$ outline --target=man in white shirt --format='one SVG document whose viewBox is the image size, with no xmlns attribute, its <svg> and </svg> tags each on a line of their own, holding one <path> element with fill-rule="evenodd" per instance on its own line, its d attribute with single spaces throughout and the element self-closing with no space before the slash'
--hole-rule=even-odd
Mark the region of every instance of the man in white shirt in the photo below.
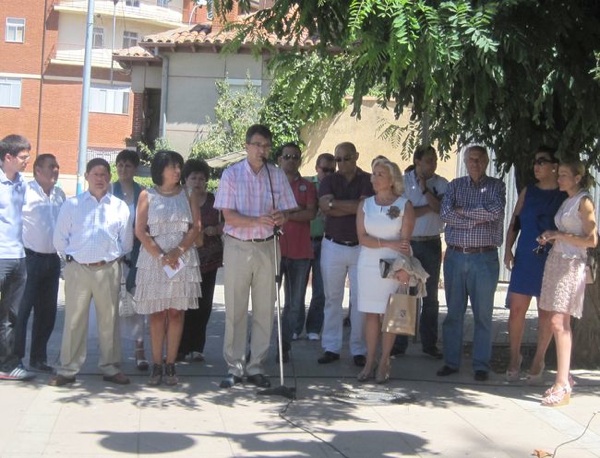
<svg viewBox="0 0 600 458">
<path fill-rule="evenodd" d="M 65 200 L 65 193 L 56 186 L 59 173 L 59 166 L 55 156 L 51 154 L 40 154 L 33 164 L 34 179 L 27 184 L 23 209 L 23 241 L 26 258 L 27 274 L 27 282 L 17 319 L 15 343 L 15 352 L 20 359 L 25 358 L 27 326 L 32 309 L 34 313 L 31 339 L 29 365 L 31 369 L 46 372 L 52 372 L 52 368 L 47 363 L 47 343 L 54 328 L 57 308 L 57 301 L 60 273 L 60 261 L 53 244 L 53 234 L 60 207 Z"/>
<path fill-rule="evenodd" d="M 74 383 L 75 377 L 85 360 L 90 301 L 94 299 L 100 347 L 99 367 L 103 374 L 104 381 L 122 385 L 129 384 L 129 380 L 118 368 L 121 358 L 118 334 L 118 301 L 121 273 L 120 259 L 133 248 L 133 229 L 129 219 L 130 213 L 126 203 L 109 193 L 110 181 L 110 166 L 104 159 L 96 158 L 88 161 L 85 177 L 88 183 L 88 191 L 66 200 L 60 210 L 53 238 L 55 248 L 66 261 L 64 272 L 65 284 L 65 317 L 60 360 L 61 364 L 57 371 L 57 375 L 50 380 L 49 386 L 62 386 Z"/>
</svg>

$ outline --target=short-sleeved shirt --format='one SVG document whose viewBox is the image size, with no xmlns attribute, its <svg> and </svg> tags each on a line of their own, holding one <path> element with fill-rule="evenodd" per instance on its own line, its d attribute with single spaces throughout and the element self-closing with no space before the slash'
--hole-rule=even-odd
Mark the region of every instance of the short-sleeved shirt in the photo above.
<svg viewBox="0 0 600 458">
<path fill-rule="evenodd" d="M 438 235 L 443 231 L 444 225 L 438 212 L 429 212 L 416 218 L 414 229 L 412 235 L 421 237 Z M 418 182 L 415 170 L 411 170 L 404 175 L 404 196 L 410 200 L 414 207 L 419 207 L 428 205 L 427 197 L 422 192 Z M 441 198 L 445 193 L 449 182 L 444 178 L 435 174 L 426 181 L 426 186 L 436 197 Z"/>
<path fill-rule="evenodd" d="M 311 259 L 314 257 L 310 237 L 310 221 L 294 221 L 290 220 L 283 225 L 283 234 L 280 239 L 281 255 L 291 259 Z M 317 195 L 315 186 L 311 182 L 299 176 L 290 183 L 297 205 L 305 210 L 307 204 L 312 203 L 316 204 Z"/>
<path fill-rule="evenodd" d="M 13 181 L 8 179 L 2 168 L 0 168 L 0 259 L 19 259 L 25 257 L 24 249 L 22 241 L 22 210 L 26 188 L 26 184 L 21 174 L 17 173 Z"/>
<path fill-rule="evenodd" d="M 293 193 L 287 178 L 283 171 L 270 164 L 266 164 L 256 174 L 246 159 L 231 166 L 224 171 L 217 191 L 214 207 L 223 210 L 234 210 L 245 216 L 256 217 L 271 213 L 275 210 L 280 211 L 290 210 L 297 207 Z M 264 239 L 273 235 L 273 229 L 265 226 L 247 227 L 235 227 L 225 221 L 224 233 L 241 240 Z M 269 180 L 270 174 L 273 191 L 272 193 Z"/>
<path fill-rule="evenodd" d="M 25 202 L 23 208 L 23 242 L 25 247 L 38 253 L 56 253 L 53 243 L 53 235 L 60 208 L 66 199 L 64 192 L 60 188 L 53 186 L 48 196 L 36 180 L 32 180 L 27 185 L 25 198 Z"/>
<path fill-rule="evenodd" d="M 358 168 L 354 177 L 350 182 L 342 175 L 337 172 L 327 176 L 321 181 L 319 192 L 319 197 L 327 195 L 333 195 L 335 200 L 356 200 L 374 195 L 370 174 Z M 356 214 L 351 215 L 337 216 L 327 216 L 325 226 L 325 234 L 330 237 L 336 240 L 350 242 L 358 242 L 356 226 Z"/>
</svg>

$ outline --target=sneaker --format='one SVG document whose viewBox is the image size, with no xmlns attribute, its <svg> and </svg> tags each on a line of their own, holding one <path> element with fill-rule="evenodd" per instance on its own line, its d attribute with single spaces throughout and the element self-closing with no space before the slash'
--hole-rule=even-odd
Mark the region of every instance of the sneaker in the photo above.
<svg viewBox="0 0 600 458">
<path fill-rule="evenodd" d="M 308 340 L 311 341 L 316 341 L 320 340 L 320 337 L 318 333 L 308 333 L 307 336 Z"/>
<path fill-rule="evenodd" d="M 23 381 L 32 379 L 36 376 L 29 372 L 20 364 L 10 371 L 11 372 L 0 371 L 0 380 L 6 380 Z"/>
</svg>

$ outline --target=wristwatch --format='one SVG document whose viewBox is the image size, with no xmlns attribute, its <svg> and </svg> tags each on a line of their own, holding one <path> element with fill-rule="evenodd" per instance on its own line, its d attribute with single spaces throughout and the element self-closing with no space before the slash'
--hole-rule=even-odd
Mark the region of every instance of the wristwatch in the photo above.
<svg viewBox="0 0 600 458">
<path fill-rule="evenodd" d="M 333 208 L 333 200 L 335 199 L 330 199 L 328 203 L 328 208 L 331 209 Z"/>
</svg>

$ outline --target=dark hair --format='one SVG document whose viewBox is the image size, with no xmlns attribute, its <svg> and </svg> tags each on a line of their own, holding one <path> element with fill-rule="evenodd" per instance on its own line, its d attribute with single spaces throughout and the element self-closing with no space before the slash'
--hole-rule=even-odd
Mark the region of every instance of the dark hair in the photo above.
<svg viewBox="0 0 600 458">
<path fill-rule="evenodd" d="M 97 166 L 103 166 L 107 171 L 110 175 L 111 172 L 109 163 L 106 160 L 102 158 L 94 158 L 89 161 L 88 162 L 86 166 L 86 174 L 91 172 L 92 169 Z"/>
<path fill-rule="evenodd" d="M 333 154 L 329 153 L 322 153 L 317 157 L 316 162 L 317 167 L 321 162 L 322 161 L 326 161 L 331 162 L 335 161 L 335 158 Z"/>
<path fill-rule="evenodd" d="M 426 154 L 431 153 L 437 155 L 436 151 L 434 147 L 430 145 L 419 145 L 415 150 L 413 154 L 413 163 L 405 169 L 405 173 L 414 170 L 416 167 L 416 160 L 422 160 Z"/>
<path fill-rule="evenodd" d="M 257 134 L 271 141 L 272 141 L 272 134 L 268 127 L 264 125 L 260 124 L 254 124 L 247 129 L 246 134 L 246 138 L 245 140 L 248 145 L 251 141 L 252 137 Z"/>
<path fill-rule="evenodd" d="M 193 158 L 187 160 L 184 165 L 182 169 L 182 182 L 185 183 L 188 177 L 193 173 L 197 172 L 203 174 L 205 179 L 208 180 L 210 175 L 210 166 L 202 159 Z"/>
<path fill-rule="evenodd" d="M 152 180 L 155 185 L 160 186 L 163 184 L 163 173 L 165 168 L 170 165 L 178 165 L 183 168 L 184 161 L 182 156 L 177 152 L 169 150 L 158 150 L 155 154 L 150 166 Z"/>
<path fill-rule="evenodd" d="M 35 173 L 35 167 L 40 167 L 48 160 L 52 160 L 50 159 L 56 160 L 56 158 L 53 154 L 45 153 L 46 154 L 41 154 L 37 156 L 34 162 L 33 167 Z"/>
<path fill-rule="evenodd" d="M 138 154 L 135 150 L 125 149 L 120 151 L 116 157 L 115 164 L 117 164 L 120 162 L 129 162 L 135 167 L 139 167 L 140 159 Z"/>
<path fill-rule="evenodd" d="M 301 149 L 297 143 L 293 142 L 287 142 L 279 147 L 276 151 L 274 156 L 277 160 L 282 155 L 285 148 L 294 148 L 298 150 L 301 154 Z"/>
<path fill-rule="evenodd" d="M 556 164 L 560 162 L 556 156 L 556 149 L 551 147 L 547 145 L 540 145 L 535 151 L 534 155 L 540 153 L 544 153 L 549 155 L 551 162 Z"/>
<path fill-rule="evenodd" d="M 15 134 L 11 134 L 3 138 L 0 142 L 0 160 L 4 161 L 6 154 L 9 154 L 13 157 L 18 155 L 22 151 L 31 151 L 31 145 L 29 141 L 24 137 L 20 135 Z"/>
<path fill-rule="evenodd" d="M 357 152 L 356 148 L 354 144 L 350 142 L 343 142 L 336 145 L 335 150 L 341 149 L 353 155 L 355 155 Z"/>
<path fill-rule="evenodd" d="M 587 191 L 593 185 L 594 181 L 592 177 L 588 172 L 585 164 L 581 160 L 577 159 L 568 159 L 560 162 L 560 166 L 564 166 L 569 168 L 574 175 L 581 175 L 581 179 L 579 183 L 580 188 Z"/>
</svg>

